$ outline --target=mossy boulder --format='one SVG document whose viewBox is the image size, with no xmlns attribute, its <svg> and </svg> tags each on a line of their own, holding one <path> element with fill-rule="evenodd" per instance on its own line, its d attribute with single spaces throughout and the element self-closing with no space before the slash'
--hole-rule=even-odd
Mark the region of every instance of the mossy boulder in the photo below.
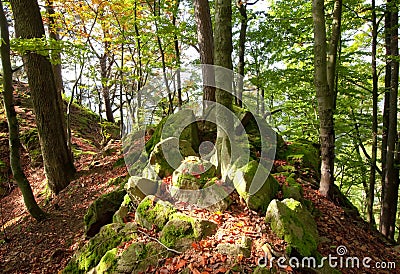
<svg viewBox="0 0 400 274">
<path fill-rule="evenodd" d="M 184 250 L 190 247 L 191 243 L 204 237 L 211 235 L 215 230 L 217 225 L 214 223 L 209 221 L 191 217 L 181 213 L 177 213 L 172 215 L 170 219 L 166 224 L 160 233 L 160 241 L 167 247 L 176 249 L 180 251 Z"/>
<path fill-rule="evenodd" d="M 111 273 L 115 272 L 116 265 L 118 261 L 117 255 L 118 249 L 119 248 L 113 248 L 105 253 L 105 254 L 101 259 L 98 265 L 94 268 L 87 273 L 89 274 Z"/>
<path fill-rule="evenodd" d="M 199 137 L 198 127 L 195 116 L 192 110 L 188 109 L 184 109 L 175 114 L 171 115 L 162 119 L 155 128 L 153 133 L 151 137 L 145 145 L 146 151 L 150 154 L 154 150 L 156 145 L 160 142 L 166 139 L 171 137 L 175 137 L 180 140 L 184 140 L 188 141 L 193 149 L 197 150 L 200 144 Z"/>
<path fill-rule="evenodd" d="M 180 140 L 175 137 L 171 137 L 162 141 L 156 145 L 150 155 L 149 160 L 149 165 L 145 168 L 149 169 L 160 178 L 166 177 L 172 175 L 174 170 L 179 167 L 183 159 L 188 156 L 192 156 L 196 155 L 195 151 L 194 151 L 189 142 L 184 140 Z M 153 176 L 146 176 L 146 174 L 152 174 L 145 171 L 143 173 L 145 178 L 152 179 Z"/>
<path fill-rule="evenodd" d="M 179 167 L 173 172 L 172 179 L 172 185 L 177 188 L 184 189 L 196 190 L 202 188 L 205 184 L 207 182 L 216 175 L 216 167 L 208 161 L 200 159 L 199 157 L 194 156 L 190 156 L 185 158 Z"/>
<path fill-rule="evenodd" d="M 119 208 L 123 200 L 126 193 L 125 189 L 118 189 L 107 194 L 103 195 L 92 203 L 84 217 L 85 229 L 85 233 L 87 237 L 92 237 L 98 233 L 101 227 L 107 224 L 112 222 L 113 215 Z"/>
<path fill-rule="evenodd" d="M 279 237 L 283 238 L 288 244 L 286 251 L 289 256 L 298 256 L 303 257 L 314 256 L 316 253 L 318 241 L 318 233 L 316 224 L 311 214 L 302 203 L 291 198 L 281 201 L 273 200 L 268 207 L 266 214 L 265 221 L 270 224 L 272 231 Z"/>
<path fill-rule="evenodd" d="M 298 140 L 293 142 L 289 142 L 285 148 L 280 149 L 277 153 L 277 158 L 288 161 L 290 165 L 299 165 L 303 168 L 309 168 L 313 170 L 318 172 L 320 168 L 320 161 L 319 150 L 311 143 L 307 141 L 303 140 Z"/>
<path fill-rule="evenodd" d="M 118 260 L 115 267 L 115 273 L 130 273 L 134 274 L 139 273 L 145 273 L 146 269 L 151 265 L 157 265 L 158 261 L 161 259 L 168 257 L 169 253 L 161 244 L 155 242 L 151 242 L 147 244 L 140 242 L 133 242 L 127 249 L 123 251 Z"/>
<path fill-rule="evenodd" d="M 124 197 L 124 199 L 119 208 L 114 214 L 112 219 L 113 223 L 124 223 L 124 220 L 127 216 L 130 211 L 134 210 L 133 205 L 133 203 L 129 195 L 127 193 Z"/>
<path fill-rule="evenodd" d="M 157 192 L 159 185 L 159 183 L 155 181 L 146 178 L 135 176 L 131 176 L 128 181 L 129 182 L 125 185 L 125 189 L 127 193 L 130 197 L 132 201 L 136 201 L 140 202 L 142 200 L 148 195 L 153 195 Z"/>
<path fill-rule="evenodd" d="M 171 215 L 176 212 L 176 208 L 170 203 L 166 201 L 158 200 L 154 195 L 149 195 L 141 201 L 136 210 L 135 215 L 135 219 L 137 223 L 148 229 L 152 229 L 153 225 L 159 232 L 163 228 L 168 221 Z"/>
<path fill-rule="evenodd" d="M 255 114 L 244 108 L 234 106 L 233 110 L 236 116 L 240 120 L 241 124 L 235 128 L 236 135 L 246 134 L 249 142 L 250 156 L 253 160 L 258 158 L 257 154 L 262 151 L 272 159 L 275 157 L 276 148 L 281 148 L 284 144 L 283 138 L 273 130 L 271 126 L 267 123 L 265 119 L 260 116 Z M 244 128 L 245 132 L 242 132 Z"/>
<path fill-rule="evenodd" d="M 284 199 L 288 198 L 292 198 L 298 201 L 303 201 L 303 190 L 302 186 L 298 183 L 297 183 L 293 177 L 293 175 L 290 176 L 286 178 L 286 182 L 282 187 L 282 191 L 283 197 Z"/>
<path fill-rule="evenodd" d="M 268 171 L 261 165 L 257 161 L 253 160 L 244 166 L 238 169 L 233 168 L 232 173 L 233 182 L 234 186 L 238 193 L 244 200 L 250 209 L 255 210 L 260 210 L 264 213 L 272 199 L 274 199 L 279 189 L 279 184 L 274 177 L 270 175 Z"/>
<path fill-rule="evenodd" d="M 91 269 L 99 264 L 104 255 L 118 246 L 122 243 L 130 240 L 136 238 L 137 228 L 135 224 L 131 223 L 127 225 L 113 223 L 102 227 L 99 233 L 95 236 L 78 251 L 72 258 L 65 268 L 62 273 L 69 273 L 73 274 L 82 273 L 87 273 Z M 112 253 L 107 256 L 112 257 Z"/>
</svg>

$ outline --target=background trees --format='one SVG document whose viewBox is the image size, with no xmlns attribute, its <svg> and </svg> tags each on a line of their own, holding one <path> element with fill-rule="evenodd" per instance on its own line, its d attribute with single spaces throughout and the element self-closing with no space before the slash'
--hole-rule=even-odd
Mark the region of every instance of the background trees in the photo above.
<svg viewBox="0 0 400 274">
<path fill-rule="evenodd" d="M 380 3 L 351 0 L 344 4 L 340 13 L 340 1 L 317 1 L 321 24 L 319 30 L 326 33 L 318 41 L 316 53 L 321 54 L 314 65 L 314 47 L 312 2 L 304 0 L 259 2 L 255 6 L 241 1 L 232 7 L 232 19 L 227 15 L 231 3 L 196 0 L 193 4 L 173 0 L 145 1 L 129 0 L 97 1 L 58 0 L 46 2 L 50 16 L 47 23 L 58 32 L 66 96 L 72 96 L 77 103 L 88 106 L 111 122 L 121 121 L 121 131 L 133 126 L 122 123 L 123 117 L 131 117 L 130 121 L 152 123 L 160 119 L 164 110 L 152 103 L 143 88 L 151 75 L 164 74 L 169 91 L 163 93 L 155 87 L 153 91 L 154 96 L 167 98 L 167 112 L 175 112 L 180 105 L 197 100 L 175 71 L 193 63 L 216 64 L 244 73 L 243 89 L 240 81 L 233 86 L 240 94 L 243 90 L 243 103 L 255 107 L 264 118 L 274 122 L 275 129 L 287 140 L 301 138 L 320 145 L 323 159 L 321 193 L 328 194 L 328 187 L 334 180 L 339 187 L 358 207 L 361 213 L 372 224 L 381 217 L 380 228 L 383 234 L 392 239 L 395 233 L 398 183 L 398 151 L 397 104 L 398 54 L 397 50 L 398 4 L 394 1 Z M 22 10 L 17 7 L 29 4 L 15 0 L 13 4 L 16 30 L 21 38 L 42 37 L 45 33 L 39 17 L 39 8 Z M 46 85 L 46 100 L 52 98 L 53 82 L 48 74 L 48 58 L 31 51 L 24 52 L 29 78 L 38 80 L 32 82 L 32 94 L 36 99 L 35 85 Z M 315 94 L 313 68 L 326 68 L 317 84 L 322 89 Z M 202 95 L 209 101 L 214 101 L 213 89 L 206 87 Z M 230 97 L 217 92 L 217 99 L 229 108 L 230 100 L 221 100 Z M 49 103 L 46 108 L 58 114 L 55 105 Z M 62 114 L 52 117 L 43 120 L 46 125 Z M 12 39 L 11 44 L 15 53 L 18 40 Z M 145 110 L 150 110 L 154 117 L 144 117 Z M 28 33 L 29 26 L 34 26 L 35 33 Z M 27 12 L 35 10 L 35 17 L 28 16 Z M 37 74 L 37 67 L 41 68 L 40 83 Z M 329 41 L 329 47 L 323 50 L 324 41 Z M 38 106 L 47 103 L 35 99 Z M 26 18 L 33 21 L 22 26 Z M 232 65 L 228 59 L 232 52 Z M 38 121 L 40 131 L 45 131 Z M 231 29 L 234 43 L 229 36 Z M 224 4 L 228 10 L 219 8 Z M 63 144 L 65 140 L 60 138 L 59 143 Z M 333 170 L 333 155 L 336 164 Z M 322 64 L 327 59 L 328 65 Z"/>
</svg>

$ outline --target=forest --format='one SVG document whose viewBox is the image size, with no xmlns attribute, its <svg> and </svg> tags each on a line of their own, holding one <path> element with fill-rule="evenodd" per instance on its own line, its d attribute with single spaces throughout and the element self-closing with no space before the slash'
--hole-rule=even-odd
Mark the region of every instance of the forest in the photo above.
<svg viewBox="0 0 400 274">
<path fill-rule="evenodd" d="M 0 110 L 0 273 L 385 273 L 400 273 L 400 208 L 399 203 L 400 163 L 399 94 L 399 1 L 315 0 L 276 1 L 272 0 L 110 0 L 10 0 L 0 2 L 1 61 Z"/>
</svg>

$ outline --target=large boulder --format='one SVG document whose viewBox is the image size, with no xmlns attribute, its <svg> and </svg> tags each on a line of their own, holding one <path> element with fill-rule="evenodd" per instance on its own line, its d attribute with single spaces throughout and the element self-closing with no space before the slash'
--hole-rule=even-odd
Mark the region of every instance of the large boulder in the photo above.
<svg viewBox="0 0 400 274">
<path fill-rule="evenodd" d="M 195 116 L 192 110 L 188 109 L 182 109 L 177 113 L 164 118 L 158 124 L 153 133 L 151 137 L 147 142 L 145 146 L 147 152 L 150 153 L 154 150 L 156 145 L 160 142 L 168 138 L 173 137 L 177 138 L 180 140 L 184 140 L 188 141 L 193 149 L 197 151 L 200 143 L 199 138 L 198 127 Z"/>
<path fill-rule="evenodd" d="M 258 210 L 265 212 L 268 206 L 272 199 L 274 199 L 278 192 L 279 188 L 279 184 L 273 176 L 269 175 L 269 172 L 261 165 L 257 161 L 253 160 L 248 163 L 239 169 L 235 169 L 235 166 L 233 167 L 231 175 L 235 188 L 240 196 L 242 197 L 250 209 L 257 211 Z"/>
<path fill-rule="evenodd" d="M 130 197 L 132 201 L 136 201 L 140 202 L 142 200 L 148 195 L 154 195 L 157 191 L 159 186 L 158 182 L 141 177 L 135 176 L 131 176 L 128 181 L 129 182 L 125 185 L 125 189 L 127 193 Z"/>
<path fill-rule="evenodd" d="M 288 244 L 286 251 L 288 255 L 293 256 L 307 257 L 316 255 L 318 240 L 318 233 L 316 224 L 311 214 L 302 203 L 290 198 L 282 201 L 274 200 L 269 204 L 266 214 L 265 221 L 270 224 L 272 231 L 278 236 L 284 239 Z"/>
<path fill-rule="evenodd" d="M 143 172 L 143 177 L 150 179 L 157 179 L 157 175 L 160 178 L 166 177 L 172 175 L 174 170 L 178 168 L 184 158 L 188 156 L 192 156 L 196 155 L 195 151 L 194 151 L 189 142 L 184 140 L 180 140 L 175 137 L 171 137 L 162 141 L 155 146 L 149 157 L 149 163 Z"/>
<path fill-rule="evenodd" d="M 166 224 L 160 233 L 160 240 L 166 247 L 173 248 L 179 251 L 182 251 L 190 247 L 193 242 L 201 239 L 212 234 L 215 230 L 217 226 L 216 224 L 207 220 L 200 219 L 196 218 L 180 213 L 175 213 Z"/>
<path fill-rule="evenodd" d="M 143 199 L 140 204 L 139 204 L 135 213 L 135 219 L 137 223 L 148 229 L 152 229 L 153 225 L 159 232 L 163 228 L 168 221 L 171 215 L 176 212 L 175 207 L 170 203 L 166 201 L 158 200 L 154 195 L 150 195 Z"/>
<path fill-rule="evenodd" d="M 200 159 L 199 157 L 194 156 L 190 156 L 185 158 L 179 167 L 173 172 L 172 181 L 172 185 L 177 188 L 184 189 L 195 190 L 200 189 L 212 178 L 216 175 L 216 167 L 208 161 Z"/>
<path fill-rule="evenodd" d="M 160 260 L 169 256 L 169 252 L 160 244 L 156 242 L 151 242 L 146 244 L 142 242 L 133 242 L 128 248 L 123 251 L 121 255 L 117 257 L 117 262 L 109 269 L 107 273 L 130 273 L 134 274 L 141 273 L 145 273 L 148 267 L 152 265 L 156 265 Z"/>
<path fill-rule="evenodd" d="M 317 172 L 319 171 L 320 161 L 320 153 L 318 149 L 310 142 L 305 140 L 298 140 L 293 142 L 289 142 L 285 147 L 277 151 L 277 158 L 288 161 L 289 165 L 299 165 L 303 168 L 309 168 Z"/>
<path fill-rule="evenodd" d="M 126 225 L 120 224 L 110 224 L 103 227 L 97 235 L 90 239 L 90 241 L 83 246 L 72 258 L 65 268 L 62 273 L 69 273 L 73 274 L 86 273 L 90 270 L 98 265 L 107 252 L 113 253 L 117 250 L 113 250 L 122 243 L 130 240 L 136 238 L 137 229 L 136 224 L 130 223 Z M 106 256 L 110 257 L 113 254 L 109 254 Z"/>
<path fill-rule="evenodd" d="M 118 189 L 114 191 L 107 194 L 103 195 L 92 203 L 89 208 L 84 218 L 85 228 L 85 233 L 87 237 L 92 237 L 98 233 L 101 227 L 112 222 L 113 215 L 119 208 L 123 200 L 126 193 L 125 189 Z"/>
</svg>

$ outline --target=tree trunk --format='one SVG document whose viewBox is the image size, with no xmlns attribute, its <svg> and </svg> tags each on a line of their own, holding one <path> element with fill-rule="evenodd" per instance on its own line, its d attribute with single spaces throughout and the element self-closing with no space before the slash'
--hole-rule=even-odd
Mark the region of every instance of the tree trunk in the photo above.
<svg viewBox="0 0 400 274">
<path fill-rule="evenodd" d="M 239 0 L 237 3 L 238 8 L 241 16 L 240 21 L 239 45 L 238 56 L 239 60 L 238 65 L 238 72 L 239 76 L 237 80 L 237 92 L 235 100 L 236 100 L 236 104 L 241 107 L 242 105 L 243 90 L 244 86 L 243 79 L 244 75 L 245 61 L 244 56 L 245 58 L 245 51 L 246 33 L 248 20 L 247 15 L 246 4 L 243 2 Z"/>
<path fill-rule="evenodd" d="M 372 0 L 372 64 L 371 62 L 372 73 L 373 87 L 372 92 L 373 97 L 372 132 L 372 148 L 370 165 L 369 188 L 367 194 L 367 220 L 371 227 L 375 227 L 375 220 L 373 212 L 374 202 L 374 198 L 376 175 L 377 148 L 378 122 L 378 79 L 376 63 L 377 36 L 377 27 L 375 4 L 375 0 Z"/>
<path fill-rule="evenodd" d="M 60 95 L 64 92 L 63 80 L 62 76 L 61 55 L 60 53 L 56 52 L 51 52 L 51 56 L 52 58 L 56 63 L 52 64 L 53 71 L 55 80 L 56 88 Z M 59 37 L 57 28 L 55 24 L 54 15 L 55 17 L 55 12 L 52 0 L 46 0 L 45 2 L 48 21 L 48 26 L 49 38 L 59 42 Z"/>
<path fill-rule="evenodd" d="M 226 111 L 232 112 L 232 103 L 233 99 L 232 92 L 232 79 L 233 75 L 232 70 L 232 61 L 231 57 L 232 51 L 232 8 L 230 0 L 216 0 L 215 5 L 215 46 L 214 50 L 215 56 L 215 65 L 222 67 L 227 69 L 216 69 L 215 74 L 216 85 L 217 119 L 217 139 L 216 143 L 217 149 L 218 169 L 224 178 L 228 171 L 231 160 L 231 148 L 228 133 L 233 132 L 233 120 L 231 113 L 226 113 Z"/>
<path fill-rule="evenodd" d="M 181 72 L 180 68 L 181 64 L 180 56 L 179 41 L 175 31 L 174 36 L 174 44 L 176 60 L 176 64 L 177 68 L 176 73 L 176 79 L 177 85 L 176 89 L 177 91 L 178 107 L 181 108 L 182 106 L 182 97 Z M 179 10 L 180 0 L 176 1 L 175 11 L 174 11 L 172 19 L 174 27 L 176 27 L 176 21 Z"/>
<path fill-rule="evenodd" d="M 27 179 L 21 166 L 20 157 L 20 144 L 18 122 L 16 113 L 14 107 L 14 103 L 12 81 L 12 71 L 10 57 L 9 33 L 7 20 L 3 8 L 1 1 L 0 3 L 0 18 L 1 38 L 2 42 L 1 47 L 1 56 L 3 72 L 3 95 L 4 105 L 8 123 L 9 133 L 10 162 L 13 175 L 23 196 L 24 203 L 29 213 L 37 220 L 41 220 L 45 218 L 45 214 L 37 204 L 30 185 L 28 179 Z"/>
<path fill-rule="evenodd" d="M 391 51 L 391 81 L 389 107 L 389 118 L 387 144 L 386 159 L 386 166 L 385 179 L 383 187 L 383 193 L 380 226 L 380 230 L 383 235 L 389 239 L 394 240 L 396 218 L 398 195 L 398 172 L 395 166 L 395 156 L 397 137 L 397 122 L 398 88 L 399 66 L 398 59 L 398 9 L 395 2 L 389 2 L 392 4 L 387 7 L 392 9 L 391 20 L 391 39 L 390 43 Z"/>
<path fill-rule="evenodd" d="M 214 46 L 212 25 L 209 5 L 208 0 L 194 0 L 194 4 L 195 18 L 197 26 L 197 36 L 199 45 L 200 57 L 201 64 L 210 65 L 214 65 Z M 215 102 L 215 79 L 214 70 L 206 67 L 203 67 L 202 71 L 203 75 L 203 100 L 208 101 Z"/>
<path fill-rule="evenodd" d="M 389 105 L 390 99 L 391 73 L 391 63 L 390 59 L 391 53 L 391 36 L 390 32 L 391 26 L 391 12 L 388 7 L 385 14 L 385 48 L 386 54 L 385 77 L 385 92 L 384 99 L 383 116 L 382 135 L 381 156 L 382 166 L 382 170 L 381 185 L 383 186 L 385 185 L 386 169 L 386 161 L 388 138 L 389 119 L 390 103 Z M 385 190 L 382 186 L 382 192 L 381 197 L 383 198 L 385 195 Z M 381 226 L 382 223 L 380 221 L 379 230 L 381 231 L 382 227 Z M 389 7 L 390 0 L 386 2 Z"/>
<path fill-rule="evenodd" d="M 318 102 L 318 111 L 320 122 L 321 163 L 321 168 L 320 193 L 325 196 L 330 196 L 330 189 L 334 182 L 334 178 L 333 174 L 334 170 L 334 128 L 333 113 L 334 99 L 333 88 L 329 86 L 328 70 L 329 71 L 329 75 L 334 74 L 334 64 L 336 58 L 331 55 L 334 51 L 334 44 L 331 43 L 329 61 L 329 68 L 327 67 L 325 18 L 324 9 L 324 0 L 313 0 L 312 9 L 314 28 L 314 62 L 315 70 L 314 81 Z M 334 35 L 334 29 L 332 32 L 332 38 Z M 333 22 L 333 29 L 335 26 Z"/>
<path fill-rule="evenodd" d="M 110 74 L 111 64 L 109 53 L 107 50 L 108 46 L 108 42 L 105 42 L 105 51 L 103 55 L 101 56 L 100 61 L 101 76 L 102 88 L 101 92 L 104 103 L 107 121 L 113 123 L 115 122 L 113 114 L 110 96 L 110 91 L 109 78 Z"/>
<path fill-rule="evenodd" d="M 27 73 L 35 114 L 45 171 L 49 186 L 52 191 L 57 194 L 68 185 L 75 172 L 71 154 L 68 152 L 66 134 L 63 126 L 64 115 L 59 103 L 51 64 L 46 56 L 41 55 L 34 52 L 28 52 L 23 57 L 24 63 Z M 42 19 L 37 1 L 21 0 L 10 0 L 15 21 L 15 28 L 17 37 L 25 39 L 37 38 L 41 38 L 45 35 Z"/>
</svg>

